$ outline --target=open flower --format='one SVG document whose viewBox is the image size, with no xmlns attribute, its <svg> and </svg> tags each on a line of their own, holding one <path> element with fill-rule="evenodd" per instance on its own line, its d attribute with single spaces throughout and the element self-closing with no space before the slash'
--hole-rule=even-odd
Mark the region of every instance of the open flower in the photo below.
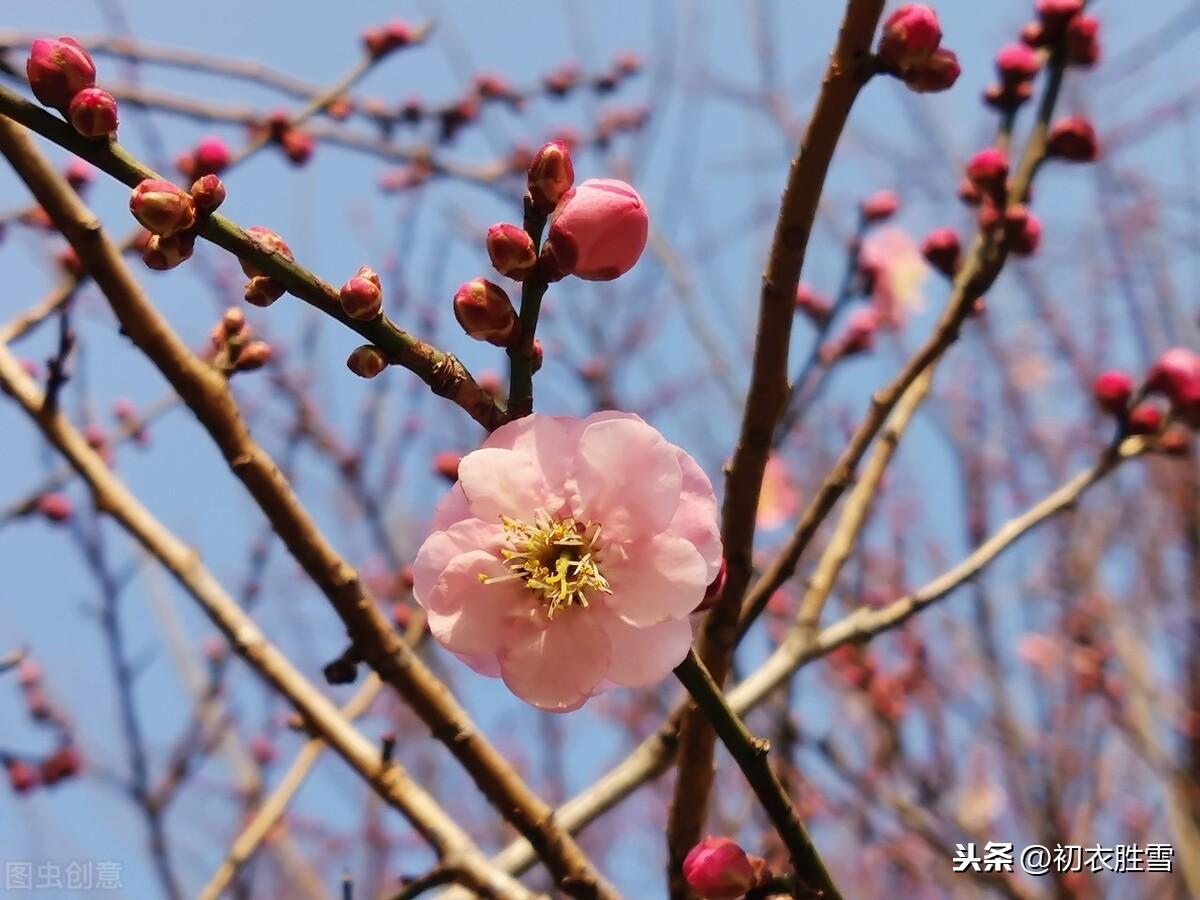
<svg viewBox="0 0 1200 900">
<path fill-rule="evenodd" d="M 414 563 L 414 596 L 428 613 L 431 632 L 437 641 L 481 674 L 501 678 L 518 697 L 541 709 L 563 712 L 579 708 L 592 696 L 615 685 L 635 687 L 658 683 L 685 657 L 692 638 L 688 616 L 700 603 L 721 565 L 721 546 L 716 523 L 716 502 L 710 482 L 695 461 L 635 415 L 603 411 L 583 420 L 532 415 L 498 428 L 478 450 L 461 458 L 458 482 L 438 507 L 431 536 L 423 544 Z"/>
</svg>

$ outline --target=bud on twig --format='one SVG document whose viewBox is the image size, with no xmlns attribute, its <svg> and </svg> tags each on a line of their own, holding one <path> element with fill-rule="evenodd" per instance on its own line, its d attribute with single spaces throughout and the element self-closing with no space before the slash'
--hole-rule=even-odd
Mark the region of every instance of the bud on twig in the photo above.
<svg viewBox="0 0 1200 900">
<path fill-rule="evenodd" d="M 371 345 L 364 345 L 355 349 L 349 356 L 347 360 L 347 366 L 351 372 L 360 377 L 368 379 L 373 378 L 380 374 L 388 365 L 386 358 L 379 349 Z"/>
<path fill-rule="evenodd" d="M 202 176 L 192 184 L 190 192 L 197 210 L 203 213 L 210 213 L 216 210 L 224 201 L 227 195 L 226 189 L 220 178 L 215 174 L 210 173 Z"/>
<path fill-rule="evenodd" d="M 361 321 L 369 321 L 379 316 L 382 309 L 382 295 L 381 284 L 378 274 L 368 266 L 361 266 L 356 274 L 343 285 L 339 293 L 340 304 L 344 313 L 351 318 Z"/>
<path fill-rule="evenodd" d="M 523 228 L 513 224 L 501 223 L 490 227 L 487 232 L 486 243 L 488 254 L 493 266 L 500 274 L 518 281 L 525 281 L 536 268 L 538 258 L 533 240 Z"/>
<path fill-rule="evenodd" d="M 68 113 L 71 123 L 77 132 L 85 138 L 94 139 L 107 138 L 117 131 L 119 120 L 116 100 L 109 92 L 91 86 L 78 92 L 70 102 Z"/>
<path fill-rule="evenodd" d="M 469 337 L 504 347 L 511 346 L 517 335 L 518 329 L 517 315 L 506 293 L 499 286 L 482 278 L 476 278 L 461 286 L 454 296 L 453 305 L 455 317 Z"/>
<path fill-rule="evenodd" d="M 165 271 L 175 268 L 193 255 L 195 242 L 194 235 L 183 233 L 166 237 L 155 235 L 150 236 L 142 252 L 143 260 L 147 267 L 156 271 Z"/>
<path fill-rule="evenodd" d="M 570 152 L 566 143 L 560 140 L 555 140 L 543 145 L 534 156 L 528 170 L 527 186 L 535 208 L 544 214 L 549 214 L 555 207 L 561 198 L 574 184 L 574 170 Z"/>
<path fill-rule="evenodd" d="M 95 64 L 89 54 L 78 42 L 68 37 L 62 37 L 56 40 L 34 40 L 25 68 L 33 94 L 43 105 L 65 112 L 76 95 L 83 90 L 94 86 L 96 74 Z"/>
<path fill-rule="evenodd" d="M 192 196 L 168 181 L 156 179 L 144 179 L 131 192 L 129 208 L 136 220 L 155 236 L 169 237 L 190 229 L 196 224 L 196 206 Z"/>
</svg>

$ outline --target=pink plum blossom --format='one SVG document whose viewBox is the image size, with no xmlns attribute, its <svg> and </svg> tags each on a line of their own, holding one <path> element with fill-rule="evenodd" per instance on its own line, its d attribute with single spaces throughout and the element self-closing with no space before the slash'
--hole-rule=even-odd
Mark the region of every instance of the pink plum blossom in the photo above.
<svg viewBox="0 0 1200 900">
<path fill-rule="evenodd" d="M 764 860 L 746 853 L 738 844 L 728 838 L 711 836 L 703 839 L 690 850 L 683 864 L 684 875 L 689 887 L 705 900 L 738 900 L 757 885 L 765 872 L 766 865 Z"/>
<path fill-rule="evenodd" d="M 896 329 L 902 327 L 908 314 L 921 312 L 924 307 L 922 288 L 929 274 L 929 268 L 919 247 L 903 229 L 892 227 L 882 229 L 864 239 L 860 253 L 860 266 L 868 283 L 873 306 L 878 313 L 881 327 Z"/>
<path fill-rule="evenodd" d="M 432 637 L 479 673 L 502 678 L 511 691 L 535 707 L 560 713 L 577 709 L 594 695 L 615 686 L 638 687 L 660 682 L 686 655 L 693 636 L 688 618 L 721 568 L 721 549 L 712 484 L 694 460 L 634 414 L 602 411 L 583 420 L 534 414 L 502 426 L 459 464 L 458 481 L 438 507 L 430 534 L 414 561 L 414 596 L 427 612 Z"/>
<path fill-rule="evenodd" d="M 613 280 L 631 269 L 639 259 L 648 238 L 648 214 L 642 199 L 630 185 L 617 179 L 590 179 L 563 194 L 553 214 L 543 254 L 547 276 L 553 278 L 571 275 L 587 280 L 600 281 Z"/>
</svg>

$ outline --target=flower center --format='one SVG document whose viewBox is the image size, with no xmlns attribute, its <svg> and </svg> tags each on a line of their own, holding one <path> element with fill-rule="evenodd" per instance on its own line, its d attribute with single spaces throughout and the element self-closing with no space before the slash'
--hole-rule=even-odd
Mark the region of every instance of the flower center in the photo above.
<svg viewBox="0 0 1200 900">
<path fill-rule="evenodd" d="M 479 580 L 486 584 L 520 578 L 530 590 L 540 595 L 547 609 L 547 617 L 551 619 L 556 611 L 573 606 L 588 607 L 588 592 L 611 593 L 611 588 L 599 569 L 599 556 L 596 546 L 601 528 L 597 522 L 578 523 L 572 517 L 554 521 L 544 511 L 538 511 L 533 523 L 522 522 L 506 516 L 501 517 L 509 547 L 500 550 L 511 575 L 491 578 L 481 575 Z"/>
</svg>

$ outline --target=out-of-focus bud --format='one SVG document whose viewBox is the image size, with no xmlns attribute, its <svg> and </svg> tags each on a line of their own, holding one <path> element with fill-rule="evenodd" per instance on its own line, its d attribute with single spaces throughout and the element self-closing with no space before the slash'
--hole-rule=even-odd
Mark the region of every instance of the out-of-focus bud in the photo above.
<svg viewBox="0 0 1200 900">
<path fill-rule="evenodd" d="M 101 427 L 95 424 L 90 424 L 83 429 L 83 437 L 90 448 L 97 452 L 106 464 L 111 462 L 112 454 L 106 433 Z"/>
<path fill-rule="evenodd" d="M 163 237 L 169 237 L 192 228 L 196 221 L 196 204 L 190 194 L 168 181 L 156 179 L 144 179 L 131 192 L 129 207 L 134 217 L 151 233 Z"/>
<path fill-rule="evenodd" d="M 522 227 L 508 223 L 492 225 L 487 231 L 486 246 L 492 264 L 500 274 L 517 281 L 525 281 L 535 269 L 538 259 L 532 238 Z"/>
<path fill-rule="evenodd" d="M 721 596 L 727 577 L 727 561 L 722 558 L 719 570 L 715 578 L 707 587 L 703 599 L 693 612 L 704 612 L 712 608 Z"/>
<path fill-rule="evenodd" d="M 289 261 L 293 261 L 294 257 L 288 246 L 278 234 L 264 227 L 254 226 L 246 230 L 247 235 L 264 251 L 271 254 L 276 254 Z M 245 260 L 241 260 L 240 265 L 247 277 L 260 276 L 264 274 Z"/>
<path fill-rule="evenodd" d="M 688 852 L 683 864 L 683 874 L 690 888 L 705 900 L 737 900 L 758 885 L 765 868 L 764 860 L 750 856 L 735 842 L 726 838 L 709 836 L 703 839 Z"/>
<path fill-rule="evenodd" d="M 29 689 L 37 686 L 41 683 L 44 674 L 41 667 L 35 660 L 27 658 L 21 662 L 16 671 L 16 678 L 19 686 L 23 689 Z"/>
<path fill-rule="evenodd" d="M 542 82 L 546 92 L 556 97 L 563 97 L 579 83 L 581 73 L 578 64 L 568 63 L 545 75 Z"/>
<path fill-rule="evenodd" d="M 315 140 L 311 135 L 297 128 L 287 128 L 279 138 L 279 143 L 285 155 L 294 166 L 302 166 L 310 160 L 315 150 L 316 145 Z"/>
<path fill-rule="evenodd" d="M 905 4 L 899 8 L 885 21 L 877 52 L 884 65 L 894 72 L 902 72 L 910 67 L 927 61 L 938 48 L 942 35 L 937 15 L 933 9 L 923 4 Z"/>
<path fill-rule="evenodd" d="M 42 761 L 40 769 L 41 780 L 44 785 L 49 786 L 76 776 L 82 771 L 83 763 L 79 753 L 72 747 L 67 746 L 59 749 Z"/>
<path fill-rule="evenodd" d="M 142 253 L 143 261 L 148 268 L 157 271 L 166 271 L 176 267 L 191 257 L 194 251 L 195 239 L 191 234 L 184 233 L 166 237 L 151 235 Z"/>
<path fill-rule="evenodd" d="M 903 74 L 904 82 L 910 91 L 915 91 L 919 94 L 934 94 L 951 89 L 962 73 L 962 67 L 958 63 L 958 57 L 953 50 L 943 49 L 935 50 L 928 60 L 905 69 Z"/>
<path fill-rule="evenodd" d="M 232 157 L 230 150 L 224 141 L 217 137 L 206 137 L 199 142 L 191 156 L 193 164 L 191 174 L 196 178 L 209 174 L 219 174 L 230 165 Z"/>
<path fill-rule="evenodd" d="M 369 321 L 379 316 L 382 309 L 382 293 L 381 284 L 378 274 L 368 266 L 361 266 L 355 275 L 344 284 L 339 293 L 340 304 L 344 313 L 351 318 L 362 321 Z"/>
<path fill-rule="evenodd" d="M 70 521 L 73 515 L 73 505 L 69 497 L 61 493 L 52 492 L 43 494 L 38 497 L 36 503 L 36 511 L 48 521 L 61 524 Z"/>
<path fill-rule="evenodd" d="M 25 67 L 32 91 L 41 104 L 62 111 L 66 111 L 72 100 L 80 91 L 94 86 L 96 73 L 94 62 L 88 53 L 78 42 L 68 37 L 62 37 L 56 40 L 34 40 Z"/>
<path fill-rule="evenodd" d="M 244 312 L 239 307 L 229 307 L 222 316 L 221 324 L 222 332 L 226 338 L 232 338 L 241 334 L 246 327 L 247 323 Z"/>
<path fill-rule="evenodd" d="M 994 197 L 1002 195 L 1005 189 L 1009 168 L 1008 158 L 1004 151 L 998 148 L 992 147 L 979 151 L 969 162 L 966 169 L 967 178 L 980 194 Z"/>
<path fill-rule="evenodd" d="M 226 188 L 217 174 L 206 174 L 198 179 L 192 184 L 190 192 L 197 210 L 203 213 L 210 213 L 216 210 L 224 201 L 227 195 Z"/>
<path fill-rule="evenodd" d="M 1068 25 L 1066 36 L 1067 58 L 1071 65 L 1086 67 L 1094 66 L 1099 60 L 1101 52 L 1099 37 L 1099 20 L 1090 15 L 1080 15 L 1073 18 Z"/>
<path fill-rule="evenodd" d="M 535 338 L 532 349 L 530 369 L 532 374 L 538 372 L 542 367 L 544 360 L 544 349 L 541 340 Z"/>
<path fill-rule="evenodd" d="M 862 202 L 861 211 L 864 222 L 875 223 L 884 221 L 894 216 L 899 207 L 899 199 L 895 191 L 889 190 L 880 190 Z"/>
<path fill-rule="evenodd" d="M 549 233 L 542 251 L 541 265 L 548 281 L 572 274 L 585 280 L 602 281 L 612 280 L 629 271 L 638 261 L 647 241 L 649 219 L 644 203 L 635 190 L 625 182 L 613 179 L 590 179 L 563 195 L 552 218 Z"/>
<path fill-rule="evenodd" d="M 460 286 L 453 299 L 453 308 L 456 319 L 469 337 L 504 347 L 510 346 L 518 334 L 518 321 L 516 313 L 508 296 L 499 286 L 482 278 L 476 278 Z"/>
<path fill-rule="evenodd" d="M 377 348 L 371 345 L 363 345 L 353 350 L 347 360 L 347 368 L 357 376 L 368 379 L 376 377 L 387 367 L 388 363 L 383 353 Z"/>
<path fill-rule="evenodd" d="M 1083 6 L 1083 0 L 1038 0 L 1036 8 L 1041 21 L 1042 26 L 1047 32 L 1054 33 L 1068 24 L 1070 20 L 1082 12 Z"/>
<path fill-rule="evenodd" d="M 870 306 L 858 310 L 849 317 L 847 327 L 840 344 L 840 356 L 846 356 L 868 352 L 874 348 L 875 337 L 879 326 L 879 316 L 876 310 Z"/>
<path fill-rule="evenodd" d="M 39 773 L 34 767 L 23 761 L 9 758 L 5 762 L 5 767 L 10 787 L 16 795 L 26 794 L 36 788 L 40 782 Z"/>
<path fill-rule="evenodd" d="M 1005 215 L 1005 225 L 1009 241 L 1009 248 L 1012 253 L 1023 257 L 1035 254 L 1040 245 L 1042 227 L 1039 219 L 1021 203 L 1007 208 Z"/>
<path fill-rule="evenodd" d="M 256 340 L 247 344 L 238 354 L 235 367 L 240 372 L 252 371 L 262 368 L 272 360 L 274 352 L 271 346 L 264 341 Z"/>
<path fill-rule="evenodd" d="M 452 483 L 458 481 L 458 473 L 462 455 L 447 451 L 438 453 L 434 459 L 432 468 L 435 473 Z"/>
<path fill-rule="evenodd" d="M 817 325 L 822 325 L 829 321 L 832 311 L 832 306 L 829 300 L 815 291 L 807 283 L 800 283 L 797 288 L 796 301 L 796 310 L 807 316 Z"/>
<path fill-rule="evenodd" d="M 415 32 L 409 24 L 401 20 L 393 20 L 385 25 L 366 29 L 362 35 L 363 44 L 369 56 L 378 59 L 396 50 L 414 43 L 415 37 Z"/>
<path fill-rule="evenodd" d="M 528 170 L 527 186 L 535 208 L 547 215 L 554 210 L 559 201 L 572 187 L 575 175 L 570 151 L 567 144 L 561 140 L 554 140 L 545 144 L 535 153 Z"/>
<path fill-rule="evenodd" d="M 957 189 L 957 196 L 965 205 L 972 206 L 977 206 L 982 202 L 982 197 L 979 190 L 969 178 L 964 177 L 961 181 Z"/>
<path fill-rule="evenodd" d="M 498 373 L 494 371 L 484 371 L 479 374 L 477 381 L 481 388 L 495 399 L 502 399 L 504 395 L 504 382 Z"/>
<path fill-rule="evenodd" d="M 56 256 L 56 260 L 63 270 L 76 278 L 82 278 L 86 273 L 86 269 L 81 259 L 73 246 L 68 245 L 61 250 Z"/>
<path fill-rule="evenodd" d="M 480 97 L 487 100 L 514 99 L 517 95 L 509 82 L 502 76 L 496 73 L 488 72 L 480 72 L 475 75 L 473 81 L 474 88 Z"/>
<path fill-rule="evenodd" d="M 1046 149 L 1049 156 L 1072 162 L 1091 162 L 1097 159 L 1099 153 L 1097 136 L 1091 122 L 1082 117 L 1071 117 L 1057 122 L 1048 133 Z"/>
<path fill-rule="evenodd" d="M 1097 377 L 1093 385 L 1093 395 L 1097 404 L 1103 411 L 1112 415 L 1123 416 L 1126 411 L 1134 389 L 1133 381 L 1130 375 L 1125 372 L 1117 370 L 1110 370 L 1102 373 Z"/>
<path fill-rule="evenodd" d="M 985 103 L 995 108 L 1002 110 L 1016 109 L 1032 97 L 1032 84 L 1028 82 L 1021 82 L 1011 86 L 992 85 L 985 89 L 984 96 Z"/>
<path fill-rule="evenodd" d="M 1041 68 L 1038 53 L 1024 43 L 1013 43 L 1002 48 L 998 53 L 996 59 L 996 69 L 1002 83 L 1006 86 L 1011 87 L 1033 79 Z"/>
<path fill-rule="evenodd" d="M 245 286 L 243 295 L 245 300 L 256 307 L 265 308 L 270 306 L 286 293 L 286 288 L 279 282 L 267 276 L 255 276 L 249 280 Z"/>
<path fill-rule="evenodd" d="M 931 266 L 949 277 L 954 277 L 959 267 L 961 259 L 961 242 L 954 229 L 946 227 L 936 229 L 928 234 L 923 241 L 920 249 L 925 259 Z"/>
<path fill-rule="evenodd" d="M 64 170 L 64 176 L 70 184 L 77 192 L 81 192 L 95 180 L 95 170 L 90 164 L 77 157 L 73 157 Z"/>
<path fill-rule="evenodd" d="M 249 742 L 248 748 L 253 759 L 260 766 L 268 766 L 277 759 L 277 751 L 272 741 L 264 735 L 256 735 Z"/>
<path fill-rule="evenodd" d="M 1130 434 L 1137 435 L 1148 435 L 1155 434 L 1161 429 L 1164 417 L 1158 408 L 1150 404 L 1140 404 L 1130 412 L 1127 422 L 1127 429 Z"/>
<path fill-rule="evenodd" d="M 1193 439 L 1188 431 L 1181 429 L 1171 429 L 1161 436 L 1158 443 L 1158 450 L 1166 455 L 1184 457 L 1190 455 Z"/>
<path fill-rule="evenodd" d="M 1039 21 L 1032 21 L 1023 26 L 1020 32 L 1020 40 L 1028 46 L 1035 49 L 1044 46 L 1047 41 L 1045 30 Z"/>
<path fill-rule="evenodd" d="M 86 138 L 93 139 L 107 138 L 116 132 L 119 124 L 117 101 L 109 92 L 91 86 L 78 92 L 71 101 L 68 110 L 68 115 L 72 125 L 79 134 Z"/>
<path fill-rule="evenodd" d="M 1176 347 L 1165 351 L 1152 366 L 1147 375 L 1146 384 L 1147 390 L 1165 395 L 1170 401 L 1174 409 L 1195 427 L 1200 416 L 1200 355 L 1186 348 Z"/>
</svg>

